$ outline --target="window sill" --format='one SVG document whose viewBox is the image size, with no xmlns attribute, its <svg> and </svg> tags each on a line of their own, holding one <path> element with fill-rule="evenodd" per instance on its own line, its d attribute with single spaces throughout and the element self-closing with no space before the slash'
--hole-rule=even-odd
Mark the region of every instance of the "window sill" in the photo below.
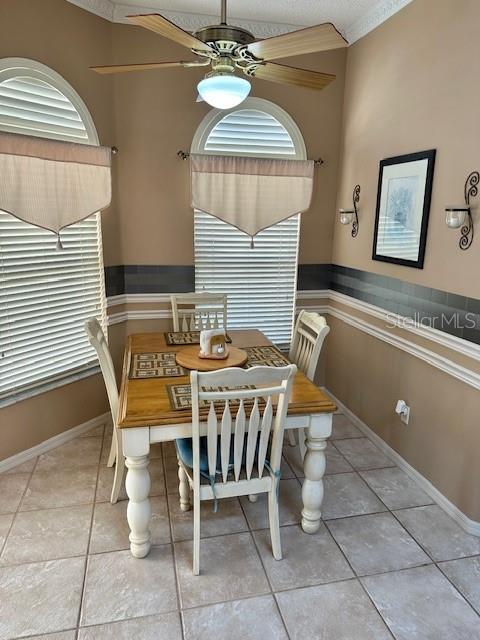
<svg viewBox="0 0 480 640">
<path fill-rule="evenodd" d="M 54 379 L 43 382 L 22 391 L 13 392 L 7 396 L 0 398 L 0 408 L 6 407 L 34 397 L 50 391 L 78 381 L 96 374 L 100 373 L 100 368 L 97 362 L 82 368 L 69 371 Z"/>
</svg>

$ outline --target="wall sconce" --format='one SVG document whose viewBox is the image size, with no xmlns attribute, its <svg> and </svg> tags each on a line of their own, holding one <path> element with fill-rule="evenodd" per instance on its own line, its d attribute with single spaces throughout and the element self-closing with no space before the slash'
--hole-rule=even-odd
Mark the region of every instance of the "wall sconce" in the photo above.
<svg viewBox="0 0 480 640">
<path fill-rule="evenodd" d="M 457 229 L 461 227 L 461 237 L 459 241 L 459 245 L 460 249 L 465 250 L 469 248 L 473 242 L 474 232 L 474 227 L 470 204 L 470 198 L 478 195 L 478 186 L 480 179 L 480 172 L 474 171 L 469 174 L 465 183 L 464 194 L 465 204 L 449 206 L 445 208 L 446 214 L 446 223 L 449 228 Z"/>
<path fill-rule="evenodd" d="M 361 186 L 357 184 L 354 188 L 352 197 L 353 203 L 353 208 L 349 209 L 339 209 L 340 219 L 340 223 L 344 225 L 352 224 L 352 229 L 351 233 L 352 237 L 356 237 L 358 233 L 359 227 L 357 204 L 359 203 Z"/>
</svg>

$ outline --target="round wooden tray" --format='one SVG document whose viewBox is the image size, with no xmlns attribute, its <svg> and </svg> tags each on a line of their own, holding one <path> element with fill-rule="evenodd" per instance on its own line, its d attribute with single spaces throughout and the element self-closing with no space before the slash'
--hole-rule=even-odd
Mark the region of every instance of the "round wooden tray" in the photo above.
<svg viewBox="0 0 480 640">
<path fill-rule="evenodd" d="M 181 349 L 176 355 L 176 360 L 177 364 L 188 369 L 202 371 L 212 371 L 229 367 L 240 367 L 246 363 L 248 356 L 245 351 L 230 345 L 227 346 L 228 352 L 227 358 L 223 359 L 214 359 L 200 358 L 199 353 L 200 349 L 199 345 L 193 345 Z"/>
</svg>

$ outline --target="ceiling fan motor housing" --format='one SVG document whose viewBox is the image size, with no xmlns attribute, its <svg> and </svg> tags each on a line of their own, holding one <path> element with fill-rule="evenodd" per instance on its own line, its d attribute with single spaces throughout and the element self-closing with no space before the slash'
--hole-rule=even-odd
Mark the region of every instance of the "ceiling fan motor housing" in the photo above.
<svg viewBox="0 0 480 640">
<path fill-rule="evenodd" d="M 225 25 L 214 25 L 205 27 L 198 30 L 193 34 L 196 38 L 206 43 L 211 43 L 228 42 L 235 46 L 249 44 L 255 41 L 255 37 L 248 31 L 240 27 Z"/>
</svg>

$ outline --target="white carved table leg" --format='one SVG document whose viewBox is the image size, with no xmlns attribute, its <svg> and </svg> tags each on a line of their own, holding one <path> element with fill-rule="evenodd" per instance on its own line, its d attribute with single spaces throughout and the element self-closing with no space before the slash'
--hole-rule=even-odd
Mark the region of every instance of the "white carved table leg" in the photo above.
<svg viewBox="0 0 480 640">
<path fill-rule="evenodd" d="M 320 526 L 321 512 L 324 491 L 323 484 L 323 478 L 326 463 L 325 456 L 326 440 L 331 435 L 332 425 L 332 414 L 311 415 L 310 424 L 306 431 L 306 452 L 304 460 L 304 473 L 305 477 L 302 488 L 303 509 L 302 514 L 302 527 L 305 532 L 312 534 L 318 531 Z"/>
<path fill-rule="evenodd" d="M 178 473 L 179 485 L 180 507 L 182 511 L 186 511 L 190 510 L 191 506 L 190 499 L 190 488 L 187 475 L 183 467 L 178 460 Z"/>
<path fill-rule="evenodd" d="M 126 465 L 128 470 L 126 478 L 126 489 L 129 500 L 127 511 L 127 518 L 130 529 L 130 547 L 132 555 L 137 558 L 143 558 L 148 554 L 151 546 L 149 528 L 151 516 L 151 510 L 149 498 L 150 484 L 150 476 L 148 471 L 149 453 L 150 445 L 148 428 L 123 429 L 123 448 L 126 459 Z"/>
</svg>

